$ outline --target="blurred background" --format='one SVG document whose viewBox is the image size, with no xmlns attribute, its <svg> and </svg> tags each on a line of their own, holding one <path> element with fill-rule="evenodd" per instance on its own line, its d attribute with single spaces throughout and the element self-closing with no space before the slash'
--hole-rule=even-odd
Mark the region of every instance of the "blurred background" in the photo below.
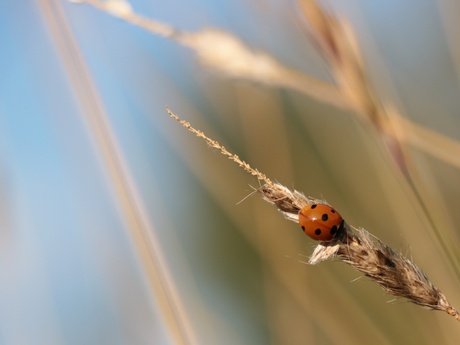
<svg viewBox="0 0 460 345">
<path fill-rule="evenodd" d="M 316 244 L 256 194 L 243 200 L 259 182 L 167 117 L 165 105 L 273 179 L 313 197 L 327 199 L 350 224 L 366 229 L 394 248 L 402 251 L 426 272 L 434 284 L 444 292 L 453 306 L 459 308 L 460 218 L 459 156 L 445 149 L 454 164 L 409 145 L 410 164 L 424 207 L 396 168 L 371 126 L 352 113 L 319 101 L 300 92 L 227 77 L 198 63 L 192 50 L 86 5 L 54 0 L 0 1 L 0 344 L 201 344 L 205 345 L 276 344 L 458 344 L 460 325 L 445 313 L 428 311 L 402 300 L 396 300 L 348 266 L 331 261 L 312 266 L 304 264 Z M 328 8 L 348 21 L 354 30 L 372 86 L 382 102 L 398 110 L 402 116 L 456 145 L 460 139 L 460 50 L 457 20 L 460 6 L 452 1 L 423 0 L 402 2 L 324 0 Z M 311 42 L 301 13 L 294 1 L 157 1 L 131 0 L 133 11 L 192 33 L 212 26 L 230 33 L 255 50 L 262 51 L 291 68 L 332 83 L 328 67 Z M 427 206 L 434 227 L 423 210 Z"/>
</svg>

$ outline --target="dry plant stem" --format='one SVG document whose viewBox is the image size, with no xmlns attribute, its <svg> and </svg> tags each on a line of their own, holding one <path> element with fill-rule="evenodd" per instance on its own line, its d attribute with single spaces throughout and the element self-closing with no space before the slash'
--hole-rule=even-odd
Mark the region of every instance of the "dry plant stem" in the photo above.
<svg viewBox="0 0 460 345">
<path fill-rule="evenodd" d="M 322 102 L 328 103 L 340 108 L 349 108 L 348 104 L 337 87 L 294 69 L 287 67 L 267 53 L 252 50 L 238 38 L 227 32 L 212 28 L 203 29 L 197 32 L 187 32 L 176 28 L 168 24 L 142 16 L 134 12 L 125 0 L 110 0 L 106 1 L 94 0 L 73 0 L 74 2 L 85 3 L 159 36 L 165 37 L 183 46 L 190 48 L 196 55 L 197 60 L 209 69 L 229 77 L 261 83 L 268 85 L 289 88 L 306 94 Z"/>
<path fill-rule="evenodd" d="M 76 3 L 85 3 L 159 36 L 165 37 L 193 50 L 201 63 L 211 69 L 230 77 L 254 81 L 268 85 L 289 88 L 341 109 L 353 111 L 362 118 L 367 118 L 375 126 L 399 167 L 404 170 L 405 161 L 404 146 L 409 144 L 454 166 L 460 167 L 460 145 L 454 141 L 448 147 L 432 145 L 430 138 L 435 135 L 441 142 L 450 141 L 444 137 L 402 118 L 397 114 L 393 114 L 383 107 L 372 94 L 367 81 L 357 45 L 352 37 L 352 32 L 334 17 L 313 0 L 298 0 L 302 10 L 311 26 L 318 49 L 326 57 L 338 85 L 329 84 L 283 65 L 267 54 L 253 51 L 236 37 L 224 31 L 213 29 L 205 29 L 195 33 L 182 31 L 170 25 L 140 15 L 134 12 L 125 0 L 69 0 Z"/>
<path fill-rule="evenodd" d="M 326 61 L 341 93 L 348 102 L 355 114 L 368 121 L 375 129 L 375 134 L 386 148 L 394 167 L 398 169 L 411 191 L 443 249 L 444 253 L 452 263 L 456 262 L 455 248 L 440 235 L 440 224 L 435 218 L 437 206 L 431 202 L 424 192 L 424 183 L 418 183 L 417 172 L 413 167 L 412 161 L 406 145 L 409 143 L 430 154 L 453 163 L 458 160 L 459 153 L 458 145 L 445 145 L 452 151 L 450 155 L 443 153 L 444 147 L 440 150 L 434 150 L 435 144 L 428 138 L 435 137 L 429 130 L 420 130 L 421 126 L 411 125 L 398 114 L 396 110 L 384 105 L 375 94 L 368 77 L 356 37 L 351 27 L 344 19 L 327 10 L 316 0 L 298 0 L 301 10 L 308 22 L 312 37 L 319 51 Z M 460 267 L 454 263 L 453 267 L 456 273 L 460 276 Z M 448 144 L 449 140 L 442 140 L 442 144 Z M 447 156 L 454 157 L 454 162 Z M 416 135 L 422 135 L 419 139 Z"/>
<path fill-rule="evenodd" d="M 118 144 L 107 114 L 102 103 L 77 43 L 67 21 L 63 10 L 61 1 L 47 0 L 40 0 L 37 4 L 54 44 L 68 81 L 68 85 L 74 96 L 79 108 L 79 114 L 86 127 L 102 166 L 113 196 L 129 238 L 138 257 L 152 296 L 161 313 L 165 325 L 169 331 L 169 335 L 175 344 L 188 345 L 197 343 L 192 329 L 189 325 L 173 282 L 169 274 L 151 223 L 147 216 L 144 206 Z"/>
<path fill-rule="evenodd" d="M 345 231 L 330 242 L 319 242 L 308 262 L 313 265 L 325 260 L 337 257 L 341 261 L 350 265 L 377 283 L 387 292 L 397 297 L 404 297 L 413 303 L 430 309 L 444 311 L 460 322 L 460 315 L 449 303 L 443 293 L 431 283 L 425 274 L 413 263 L 401 253 L 394 250 L 363 229 L 357 229 L 353 231 L 349 225 L 345 223 Z M 297 223 L 299 211 L 305 206 L 317 202 L 326 203 L 325 201 L 309 198 L 297 190 L 292 191 L 281 184 L 272 182 L 266 175 L 253 168 L 247 163 L 243 161 L 236 155 L 231 153 L 216 141 L 210 138 L 200 131 L 192 127 L 189 122 L 182 120 L 167 108 L 168 114 L 183 126 L 199 137 L 205 140 L 208 145 L 218 150 L 241 167 L 265 184 L 257 190 L 261 194 L 264 200 L 274 205 L 287 219 Z"/>
<path fill-rule="evenodd" d="M 189 122 L 182 120 L 176 115 L 168 108 L 166 108 L 169 115 L 177 121 L 183 126 L 200 138 L 204 139 L 209 146 L 218 150 L 224 155 L 236 163 L 246 171 L 259 179 L 259 180 L 268 185 L 273 186 L 273 182 L 269 179 L 264 174 L 260 172 L 256 169 L 251 168 L 249 164 L 243 161 L 236 155 L 231 153 L 223 146 L 216 141 L 209 138 L 203 132 L 196 129 L 191 126 Z"/>
<path fill-rule="evenodd" d="M 406 154 L 402 138 L 403 134 L 391 120 L 392 114 L 386 109 L 375 95 L 369 82 L 356 38 L 350 25 L 341 18 L 326 10 L 315 0 L 298 0 L 299 5 L 305 17 L 308 21 L 312 38 L 318 49 L 325 59 L 330 69 L 341 94 L 347 101 L 350 108 L 360 117 L 367 120 L 372 124 L 394 160 L 406 178 L 409 177 Z"/>
<path fill-rule="evenodd" d="M 345 262 L 375 281 L 387 292 L 398 297 L 404 297 L 411 302 L 430 309 L 444 311 L 460 321 L 460 316 L 455 309 L 451 307 L 443 293 L 431 283 L 425 274 L 414 264 L 400 253 L 395 251 L 363 229 L 357 229 L 354 233 L 347 224 L 345 233 L 333 243 L 319 244 L 309 262 L 313 264 L 337 256 L 339 260 Z"/>
</svg>

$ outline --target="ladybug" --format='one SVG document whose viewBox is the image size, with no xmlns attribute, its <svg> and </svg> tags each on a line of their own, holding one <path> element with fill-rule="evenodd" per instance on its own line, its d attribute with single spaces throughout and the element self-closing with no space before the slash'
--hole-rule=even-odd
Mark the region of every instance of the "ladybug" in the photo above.
<svg viewBox="0 0 460 345">
<path fill-rule="evenodd" d="M 315 204 L 311 204 L 302 208 L 299 213 L 299 223 L 305 234 L 315 240 L 327 242 L 332 240 L 334 236 L 343 231 L 344 221 L 340 214 L 334 209 L 328 205 L 319 203 Z"/>
</svg>

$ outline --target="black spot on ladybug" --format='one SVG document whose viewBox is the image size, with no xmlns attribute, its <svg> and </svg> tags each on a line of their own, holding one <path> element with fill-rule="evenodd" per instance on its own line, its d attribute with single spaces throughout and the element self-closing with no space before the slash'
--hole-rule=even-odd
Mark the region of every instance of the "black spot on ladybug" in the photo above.
<svg viewBox="0 0 460 345">
<path fill-rule="evenodd" d="M 320 229 L 316 229 L 315 232 L 315 234 L 319 236 L 321 234 L 321 230 Z"/>
<path fill-rule="evenodd" d="M 328 220 L 328 216 L 325 212 L 325 214 L 323 214 L 321 219 L 324 221 L 327 221 Z"/>
<path fill-rule="evenodd" d="M 303 226 L 301 226 L 302 230 L 305 231 L 305 227 Z"/>
<path fill-rule="evenodd" d="M 311 209 L 315 209 L 317 206 L 318 205 L 315 204 L 311 205 Z"/>
<path fill-rule="evenodd" d="M 333 209 L 331 209 L 331 212 L 333 213 L 337 212 Z"/>
</svg>

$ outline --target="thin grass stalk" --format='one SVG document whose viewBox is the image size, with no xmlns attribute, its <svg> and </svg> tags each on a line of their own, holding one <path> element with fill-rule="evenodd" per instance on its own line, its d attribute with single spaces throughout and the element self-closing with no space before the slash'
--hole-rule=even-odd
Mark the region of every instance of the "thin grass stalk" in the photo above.
<svg viewBox="0 0 460 345">
<path fill-rule="evenodd" d="M 407 142 L 416 143 L 417 147 L 429 153 L 434 153 L 432 142 L 428 146 L 409 131 L 418 128 L 418 132 L 424 134 L 425 140 L 431 131 L 421 131 L 419 126 L 408 126 L 409 121 L 402 118 L 395 110 L 384 106 L 375 94 L 366 72 L 360 49 L 351 26 L 343 19 L 328 11 L 315 0 L 297 0 L 302 12 L 310 25 L 311 35 L 319 51 L 323 55 L 342 94 L 349 103 L 355 113 L 372 124 L 376 131 L 377 136 L 386 148 L 394 165 L 401 174 L 414 196 L 433 232 L 437 240 L 441 245 L 445 254 L 449 259 L 458 277 L 460 276 L 460 268 L 455 250 L 450 242 L 446 241 L 440 230 L 440 223 L 436 216 L 437 205 L 433 203 L 427 195 L 425 186 L 419 182 L 418 173 L 414 167 L 407 146 Z M 445 155 L 446 154 L 436 153 L 446 161 L 451 162 Z M 453 157 L 459 157 L 459 151 L 453 152 Z"/>
<path fill-rule="evenodd" d="M 280 86 L 301 92 L 322 102 L 328 103 L 340 108 L 347 108 L 347 103 L 335 86 L 284 65 L 269 54 L 251 49 L 242 41 L 230 33 L 214 28 L 203 29 L 196 32 L 189 32 L 178 29 L 168 24 L 142 16 L 134 12 L 125 0 L 111 0 L 107 1 L 93 0 L 79 0 L 72 2 L 85 3 L 150 32 L 150 33 L 164 37 L 192 50 L 196 55 L 197 60 L 208 69 L 228 77 L 246 80 L 272 86 Z"/>
<path fill-rule="evenodd" d="M 340 109 L 352 111 L 361 118 L 367 118 L 377 129 L 392 154 L 395 161 L 400 168 L 405 170 L 404 147 L 409 144 L 456 167 L 460 166 L 460 153 L 459 144 L 433 149 L 434 145 L 426 145 L 432 133 L 442 140 L 443 136 L 403 118 L 399 115 L 380 104 L 377 98 L 373 95 L 364 70 L 357 44 L 349 26 L 337 20 L 314 0 L 299 1 L 300 6 L 307 19 L 316 33 L 316 47 L 321 51 L 331 66 L 337 85 L 329 84 L 283 65 L 265 52 L 256 52 L 248 47 L 240 40 L 229 33 L 216 29 L 206 29 L 195 33 L 183 31 L 168 24 L 137 14 L 126 0 L 68 0 L 75 3 L 85 3 L 99 10 L 117 17 L 124 21 L 141 28 L 155 35 L 164 37 L 191 49 L 196 54 L 196 58 L 207 68 L 229 77 L 248 80 L 272 86 L 288 88 L 302 93 L 317 100 L 334 106 Z M 417 135 L 410 131 L 414 127 Z"/>
<path fill-rule="evenodd" d="M 70 86 L 81 108 L 80 114 L 87 128 L 107 175 L 126 226 L 126 230 L 133 243 L 144 273 L 151 289 L 152 297 L 159 306 L 169 332 L 175 343 L 185 345 L 196 344 L 193 334 L 182 309 L 172 281 L 167 271 L 153 227 L 149 221 L 120 149 L 106 113 L 90 74 L 66 20 L 59 1 L 41 0 L 39 6 L 54 42 L 68 78 Z"/>
<path fill-rule="evenodd" d="M 345 223 L 344 230 L 330 242 L 319 242 L 309 259 L 308 263 L 314 265 L 326 260 L 335 258 L 351 266 L 381 286 L 386 292 L 395 296 L 404 298 L 413 303 L 429 309 L 443 311 L 460 321 L 460 314 L 451 306 L 443 293 L 431 283 L 426 274 L 400 252 L 396 251 L 363 229 L 356 229 Z M 211 147 L 218 150 L 225 156 L 236 163 L 244 170 L 254 176 L 264 185 L 255 191 L 260 193 L 264 200 L 272 204 L 289 220 L 297 223 L 300 210 L 305 206 L 315 203 L 326 203 L 325 201 L 307 197 L 302 193 L 288 188 L 279 183 L 273 182 L 264 174 L 253 168 L 216 141 L 206 136 L 203 132 L 193 128 L 189 122 L 182 120 L 167 107 L 168 114 L 179 123 L 207 143 Z"/>
</svg>

